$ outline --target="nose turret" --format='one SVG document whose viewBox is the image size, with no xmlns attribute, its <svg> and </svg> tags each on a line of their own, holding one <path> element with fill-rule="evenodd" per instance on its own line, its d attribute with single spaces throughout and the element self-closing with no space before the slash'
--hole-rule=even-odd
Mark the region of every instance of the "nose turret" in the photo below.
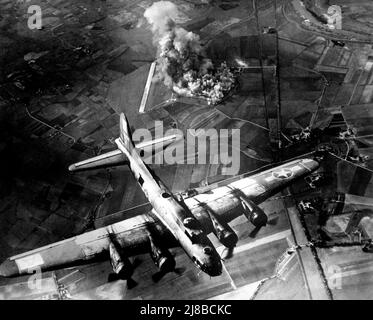
<svg viewBox="0 0 373 320">
<path fill-rule="evenodd" d="M 200 266 L 201 270 L 203 271 L 212 277 L 220 276 L 222 273 L 222 266 L 221 259 L 219 255 L 213 247 L 209 246 L 205 246 L 202 250 L 203 254 L 203 258 L 202 261 L 203 261 Z"/>
<path fill-rule="evenodd" d="M 209 276 L 213 277 L 220 276 L 222 273 L 222 264 L 220 259 L 218 260 L 217 260 L 213 263 L 206 264 L 206 266 L 204 272 L 208 274 Z"/>
</svg>

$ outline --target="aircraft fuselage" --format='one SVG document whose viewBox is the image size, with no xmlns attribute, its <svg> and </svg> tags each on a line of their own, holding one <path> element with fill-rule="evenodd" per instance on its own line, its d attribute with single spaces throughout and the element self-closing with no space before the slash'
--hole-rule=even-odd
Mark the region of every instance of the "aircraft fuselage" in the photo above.
<svg viewBox="0 0 373 320">
<path fill-rule="evenodd" d="M 221 260 L 219 255 L 198 221 L 187 208 L 181 205 L 163 183 L 155 176 L 149 170 L 135 149 L 131 152 L 125 148 L 121 139 L 117 139 L 116 143 L 118 147 L 127 157 L 129 161 L 129 166 L 133 174 L 153 208 L 154 213 L 169 230 L 177 240 L 186 253 L 199 268 L 211 276 L 219 276 L 222 272 L 222 267 Z"/>
</svg>

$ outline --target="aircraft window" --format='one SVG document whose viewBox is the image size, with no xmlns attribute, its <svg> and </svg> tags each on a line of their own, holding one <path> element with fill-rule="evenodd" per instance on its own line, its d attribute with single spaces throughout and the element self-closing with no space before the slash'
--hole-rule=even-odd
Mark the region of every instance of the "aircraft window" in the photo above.
<svg viewBox="0 0 373 320">
<path fill-rule="evenodd" d="M 144 183 L 144 181 L 142 177 L 141 178 L 141 174 L 138 179 L 139 184 L 142 186 Z"/>
<path fill-rule="evenodd" d="M 202 266 L 202 264 L 194 255 L 192 259 L 198 266 Z"/>
<path fill-rule="evenodd" d="M 165 192 L 163 194 L 162 192 L 162 197 L 166 199 L 171 197 L 171 195 L 169 193 Z"/>
<path fill-rule="evenodd" d="M 193 240 L 190 234 L 186 229 L 185 232 L 185 233 L 189 239 L 193 242 L 192 240 Z"/>
</svg>

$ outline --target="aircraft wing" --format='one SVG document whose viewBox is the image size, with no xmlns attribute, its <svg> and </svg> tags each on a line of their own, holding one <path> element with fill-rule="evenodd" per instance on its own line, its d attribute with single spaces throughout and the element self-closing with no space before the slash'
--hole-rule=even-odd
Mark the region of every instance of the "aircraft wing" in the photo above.
<svg viewBox="0 0 373 320">
<path fill-rule="evenodd" d="M 114 235 L 116 240 L 129 256 L 145 253 L 149 251 L 149 230 L 156 230 L 157 234 L 164 244 L 169 248 L 177 245 L 176 241 L 164 226 L 150 213 L 141 215 L 98 229 L 39 248 L 9 258 L 0 265 L 0 276 L 10 277 L 25 274 L 31 274 L 36 271 L 43 271 L 59 269 L 66 267 L 75 266 L 84 263 L 88 260 L 92 261 L 109 258 L 108 252 L 110 241 L 110 237 Z"/>
<path fill-rule="evenodd" d="M 292 184 L 297 180 L 307 176 L 319 168 L 319 162 L 311 158 L 309 159 L 299 159 L 279 166 L 255 173 L 247 173 L 237 177 L 233 180 L 227 180 L 205 187 L 190 190 L 180 195 L 184 200 L 185 204 L 202 224 L 205 228 L 206 232 L 212 232 L 211 220 L 210 213 L 220 217 L 222 221 L 229 222 L 236 218 L 240 215 L 245 214 L 245 205 L 241 205 L 243 200 L 248 200 L 258 205 Z M 95 222 L 96 228 L 115 223 L 135 214 L 142 212 L 151 210 L 151 206 L 148 202 L 137 207 L 122 211 L 103 217 Z M 208 208 L 208 213 L 205 208 Z"/>
<path fill-rule="evenodd" d="M 306 158 L 292 161 L 279 166 L 254 175 L 248 178 L 255 180 L 254 184 L 261 192 L 248 193 L 248 196 L 257 203 L 263 202 L 294 183 L 294 182 L 307 176 L 318 169 L 320 165 L 320 163 L 314 159 Z"/>
<path fill-rule="evenodd" d="M 249 217 L 256 214 L 265 218 L 264 214 L 258 205 L 287 187 L 291 185 L 295 181 L 308 175 L 319 168 L 319 161 L 309 158 L 292 161 L 284 164 L 253 175 L 243 175 L 237 180 L 230 182 L 225 185 L 221 185 L 206 192 L 184 199 L 185 203 L 197 219 L 202 220 L 207 220 L 211 213 L 218 217 L 224 222 L 228 222 L 243 214 Z"/>
</svg>

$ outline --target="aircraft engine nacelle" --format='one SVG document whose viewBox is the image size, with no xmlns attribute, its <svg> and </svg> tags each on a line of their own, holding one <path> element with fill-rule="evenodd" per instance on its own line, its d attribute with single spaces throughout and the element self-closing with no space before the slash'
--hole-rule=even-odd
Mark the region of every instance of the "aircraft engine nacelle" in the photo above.
<svg viewBox="0 0 373 320">
<path fill-rule="evenodd" d="M 162 273 L 166 273 L 171 272 L 175 270 L 176 262 L 174 258 L 168 249 L 160 245 L 153 237 L 149 236 L 151 249 L 150 254 L 152 259 L 154 263 L 159 269 Z"/>
<path fill-rule="evenodd" d="M 266 225 L 268 221 L 268 217 L 267 216 L 262 209 L 249 199 L 241 199 L 242 201 L 242 205 L 244 209 L 244 213 L 246 217 L 254 226 L 258 228 L 262 227 Z"/>
<path fill-rule="evenodd" d="M 220 242 L 222 244 L 226 247 L 229 248 L 234 248 L 236 245 L 238 241 L 238 237 L 236 234 L 228 224 L 224 222 L 219 221 L 217 217 L 210 213 L 210 217 L 213 225 L 213 232 Z"/>
<path fill-rule="evenodd" d="M 133 266 L 128 257 L 127 257 L 119 252 L 120 250 L 121 249 L 112 242 L 110 242 L 109 247 L 110 260 L 114 273 L 121 277 L 122 279 L 126 279 L 126 280 L 130 279 L 133 274 L 134 270 Z"/>
</svg>

